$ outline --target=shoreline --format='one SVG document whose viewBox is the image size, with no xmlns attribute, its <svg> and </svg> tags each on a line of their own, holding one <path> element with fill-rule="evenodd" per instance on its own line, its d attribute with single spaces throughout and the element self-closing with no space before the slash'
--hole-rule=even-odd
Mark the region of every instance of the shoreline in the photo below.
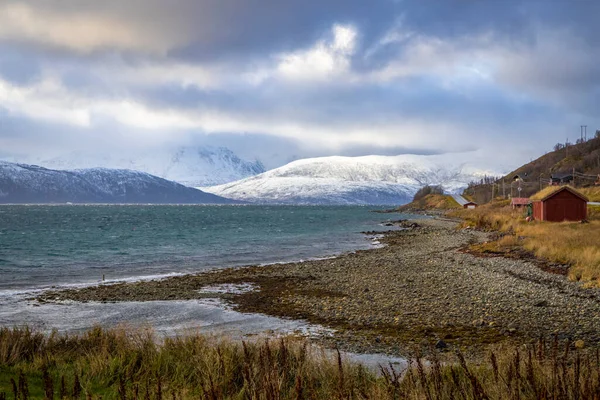
<svg viewBox="0 0 600 400">
<path fill-rule="evenodd" d="M 201 299 L 209 297 L 224 299 L 235 311 L 302 320 L 336 330 L 332 337 L 322 337 L 318 340 L 326 346 L 359 353 L 382 353 L 404 356 L 435 344 L 442 349 L 458 349 L 475 356 L 489 347 L 504 343 L 529 343 L 542 337 L 550 338 L 554 335 L 564 339 L 583 340 L 586 346 L 597 345 L 600 335 L 600 290 L 585 289 L 561 276 L 545 272 L 529 260 L 499 257 L 479 257 L 463 250 L 470 244 L 488 241 L 489 234 L 473 230 L 456 230 L 457 221 L 437 218 L 412 220 L 408 229 L 385 232 L 380 241 L 385 246 L 320 260 L 217 269 L 198 274 L 179 276 L 160 280 L 106 285 L 46 292 L 36 298 L 41 302 L 53 302 L 66 300 L 104 302 Z M 225 284 L 249 284 L 258 289 L 237 293 L 214 293 L 202 291 L 204 287 Z"/>
<path fill-rule="evenodd" d="M 253 266 L 258 267 L 265 267 L 315 261 L 323 261 L 338 258 L 359 251 L 367 251 L 381 247 L 377 237 L 382 236 L 390 231 L 383 231 L 355 232 L 363 235 L 364 241 L 360 244 L 357 242 L 352 248 L 344 249 L 339 249 L 339 252 L 323 255 L 311 256 L 304 258 L 274 261 L 251 264 L 242 261 L 232 263 L 227 266 L 213 266 L 199 271 L 183 272 L 172 271 L 170 272 L 142 275 L 119 277 L 109 277 L 104 280 L 101 278 L 93 281 L 81 282 L 50 283 L 37 286 L 28 286 L 4 288 L 0 287 L 0 298 L 2 295 L 25 294 L 32 294 L 40 292 L 57 292 L 74 289 L 86 289 L 97 286 L 140 283 L 150 281 L 159 281 L 176 277 L 193 276 L 228 269 L 244 268 Z M 385 226 L 398 226 L 395 221 L 388 221 Z"/>
</svg>

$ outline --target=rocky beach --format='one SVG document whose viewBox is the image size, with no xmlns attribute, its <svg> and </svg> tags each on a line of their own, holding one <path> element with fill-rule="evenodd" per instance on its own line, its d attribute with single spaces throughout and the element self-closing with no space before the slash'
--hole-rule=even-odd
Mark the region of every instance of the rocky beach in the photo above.
<svg viewBox="0 0 600 400">
<path fill-rule="evenodd" d="M 85 288 L 45 292 L 36 299 L 40 302 L 104 302 L 174 300 L 184 300 L 215 297 L 225 300 L 237 311 L 304 320 L 334 329 L 336 334 L 319 338 L 325 345 L 355 352 L 405 355 L 422 347 L 432 345 L 444 350 L 460 349 L 474 356 L 489 346 L 504 343 L 531 343 L 542 337 L 579 340 L 580 345 L 595 346 L 600 336 L 600 290 L 583 288 L 580 284 L 568 281 L 564 275 L 548 272 L 541 268 L 535 260 L 498 257 L 482 257 L 465 251 L 469 245 L 488 241 L 491 234 L 470 229 L 458 229 L 458 221 L 440 218 L 402 222 L 405 229 L 385 233 L 380 240 L 384 247 L 345 254 L 334 258 L 302 262 L 212 270 L 201 274 L 180 276 L 159 280 L 130 283 L 108 284 Z M 227 284 L 244 289 L 235 291 L 212 289 Z"/>
</svg>

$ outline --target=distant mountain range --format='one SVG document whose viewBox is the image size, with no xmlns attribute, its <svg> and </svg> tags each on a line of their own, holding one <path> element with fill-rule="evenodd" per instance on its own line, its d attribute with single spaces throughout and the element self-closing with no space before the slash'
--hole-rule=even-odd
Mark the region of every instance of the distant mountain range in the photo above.
<svg viewBox="0 0 600 400">
<path fill-rule="evenodd" d="M 20 164 L 16 174 L 14 165 L 11 179 L 13 202 L 39 201 L 40 196 L 51 202 L 73 201 L 134 202 L 221 202 L 216 197 L 210 200 L 206 194 L 183 186 L 193 187 L 218 196 L 247 202 L 273 204 L 374 204 L 397 205 L 409 202 L 418 189 L 427 184 L 442 185 L 448 192 L 459 192 L 472 181 L 476 181 L 487 175 L 500 175 L 493 171 L 483 170 L 461 160 L 472 160 L 471 154 L 376 156 L 352 157 L 325 157 L 298 160 L 267 172 L 260 161 L 244 161 L 227 148 L 200 146 L 159 150 L 144 153 L 118 154 L 74 152 L 61 157 L 40 160 L 30 164 L 41 165 L 49 169 Z M 6 179 L 0 175 L 0 190 L 6 193 Z M 0 193 L 0 202 L 8 202 L 7 196 Z M 131 170 L 145 171 L 137 174 Z M 38 190 L 39 185 L 47 185 Z"/>
<path fill-rule="evenodd" d="M 99 167 L 115 169 L 124 169 L 141 171 L 191 187 L 209 186 L 222 184 L 252 176 L 265 172 L 263 164 L 259 161 L 249 161 L 243 160 L 230 150 L 224 147 L 200 146 L 182 146 L 172 149 L 164 149 L 141 152 L 121 153 L 73 152 L 62 156 L 48 159 L 41 158 L 24 160 L 11 159 L 7 161 L 16 161 L 39 165 L 56 170 L 69 170 L 95 168 Z"/>
<path fill-rule="evenodd" d="M 459 192 L 471 182 L 487 175 L 499 175 L 493 171 L 482 170 L 465 163 L 459 163 L 460 155 L 429 156 L 417 155 L 395 156 L 327 157 L 299 160 L 255 176 L 222 185 L 200 188 L 205 191 L 229 198 L 259 203 L 305 204 L 403 204 L 411 201 L 417 190 L 425 185 L 442 185 L 447 192 Z"/>
<path fill-rule="evenodd" d="M 53 170 L 34 165 L 10 163 L 0 161 L 0 203 L 108 203 L 199 204 L 229 204 L 235 201 L 211 194 L 151 175 L 147 173 L 120 169 L 99 168 L 76 170 Z"/>
</svg>

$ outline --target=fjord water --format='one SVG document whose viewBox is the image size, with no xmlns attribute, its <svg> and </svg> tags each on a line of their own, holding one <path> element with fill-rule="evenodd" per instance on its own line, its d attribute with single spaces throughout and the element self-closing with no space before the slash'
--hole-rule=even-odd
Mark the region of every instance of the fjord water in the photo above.
<svg viewBox="0 0 600 400">
<path fill-rule="evenodd" d="M 212 268 L 288 261 L 330 256 L 351 250 L 368 248 L 372 245 L 360 231 L 382 229 L 380 222 L 387 219 L 386 215 L 374 213 L 372 207 L 328 206 L 183 206 L 123 205 L 65 205 L 55 206 L 27 205 L 0 206 L 0 293 L 72 284 L 89 284 L 101 282 L 103 275 L 107 281 L 127 279 L 133 280 L 175 274 L 198 272 Z"/>
</svg>

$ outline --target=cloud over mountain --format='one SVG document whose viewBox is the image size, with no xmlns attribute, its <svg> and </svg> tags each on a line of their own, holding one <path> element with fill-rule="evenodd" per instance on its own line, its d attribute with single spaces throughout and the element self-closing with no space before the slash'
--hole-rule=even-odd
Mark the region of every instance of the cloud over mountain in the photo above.
<svg viewBox="0 0 600 400">
<path fill-rule="evenodd" d="M 531 0 L 516 2 L 449 0 L 419 1 L 415 0 L 366 2 L 356 0 L 302 1 L 248 0 L 178 0 L 174 3 L 155 0 L 45 2 L 0 0 L 0 148 L 10 153 L 57 153 L 68 148 L 150 147 L 199 141 L 232 148 L 244 158 L 260 158 L 275 167 L 295 158 L 336 154 L 349 155 L 483 151 L 492 156 L 503 153 L 500 162 L 519 164 L 549 148 L 556 142 L 577 135 L 579 125 L 600 128 L 596 107 L 600 100 L 600 40 L 594 29 L 600 5 L 590 1 L 571 2 Z"/>
</svg>

